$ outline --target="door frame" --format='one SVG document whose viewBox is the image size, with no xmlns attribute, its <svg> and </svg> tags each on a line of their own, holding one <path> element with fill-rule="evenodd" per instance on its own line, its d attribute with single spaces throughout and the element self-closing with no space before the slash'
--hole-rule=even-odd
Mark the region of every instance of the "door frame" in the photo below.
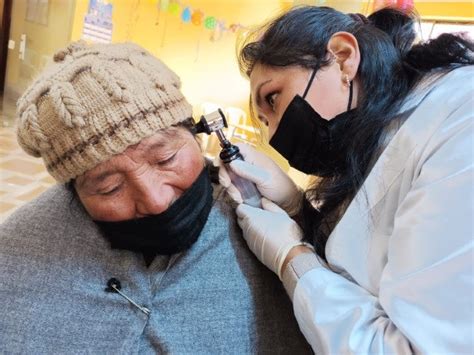
<svg viewBox="0 0 474 355">
<path fill-rule="evenodd" d="M 11 20 L 12 0 L 3 0 L 2 3 L 3 9 L 2 16 L 0 24 L 0 95 L 3 94 L 5 82 L 8 51 L 8 46 L 10 31 Z"/>
</svg>

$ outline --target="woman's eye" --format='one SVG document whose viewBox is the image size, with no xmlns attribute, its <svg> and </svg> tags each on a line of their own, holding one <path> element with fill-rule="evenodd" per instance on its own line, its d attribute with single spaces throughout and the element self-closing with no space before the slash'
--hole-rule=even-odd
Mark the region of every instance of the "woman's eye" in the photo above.
<svg viewBox="0 0 474 355">
<path fill-rule="evenodd" d="M 176 153 L 173 154 L 173 155 L 168 158 L 165 159 L 157 162 L 157 165 L 162 166 L 163 166 L 172 162 L 173 162 L 176 156 Z"/>
<path fill-rule="evenodd" d="M 122 185 L 119 185 L 110 189 L 105 189 L 102 191 L 97 192 L 101 195 L 109 196 L 114 194 L 120 190 L 121 186 Z"/>
<path fill-rule="evenodd" d="M 271 93 L 267 95 L 266 95 L 265 99 L 268 104 L 273 108 L 274 108 L 275 103 L 277 95 L 277 93 Z"/>
</svg>

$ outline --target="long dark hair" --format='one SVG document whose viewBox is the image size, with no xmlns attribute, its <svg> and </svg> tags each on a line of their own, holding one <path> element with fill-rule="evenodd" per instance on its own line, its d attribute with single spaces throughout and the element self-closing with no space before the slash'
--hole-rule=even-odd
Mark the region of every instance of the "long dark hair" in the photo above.
<svg viewBox="0 0 474 355">
<path fill-rule="evenodd" d="M 326 49 L 328 41 L 335 32 L 342 31 L 352 33 L 358 41 L 361 57 L 357 75 L 361 86 L 355 116 L 345 127 L 337 142 L 345 162 L 345 169 L 328 177 L 319 177 L 306 192 L 306 197 L 300 211 L 300 219 L 306 241 L 313 244 L 318 255 L 325 259 L 325 247 L 329 235 L 345 209 L 357 192 L 371 169 L 371 164 L 380 154 L 383 149 L 386 129 L 395 119 L 403 101 L 421 79 L 434 71 L 448 71 L 460 66 L 474 63 L 474 43 L 460 35 L 444 34 L 433 40 L 413 45 L 416 37 L 415 26 L 418 17 L 413 13 L 404 13 L 391 8 L 380 9 L 367 18 L 357 15 L 348 15 L 327 7 L 304 6 L 294 8 L 252 33 L 239 51 L 239 63 L 241 71 L 248 76 L 256 63 L 273 66 L 285 66 L 296 65 L 311 69 L 319 69 L 331 63 Z M 319 204 L 317 209 L 312 206 Z"/>
</svg>

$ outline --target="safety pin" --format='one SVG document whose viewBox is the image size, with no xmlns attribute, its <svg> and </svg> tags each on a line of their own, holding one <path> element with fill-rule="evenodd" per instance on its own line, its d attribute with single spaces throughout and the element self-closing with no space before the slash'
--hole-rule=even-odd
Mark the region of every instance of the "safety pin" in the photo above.
<svg viewBox="0 0 474 355">
<path fill-rule="evenodd" d="M 147 307 L 141 306 L 139 305 L 122 292 L 120 290 L 121 286 L 120 281 L 114 278 L 111 278 L 107 283 L 108 289 L 105 290 L 109 292 L 114 292 L 109 289 L 112 289 L 123 297 L 140 310 L 145 314 L 149 316 L 151 312 Z"/>
</svg>

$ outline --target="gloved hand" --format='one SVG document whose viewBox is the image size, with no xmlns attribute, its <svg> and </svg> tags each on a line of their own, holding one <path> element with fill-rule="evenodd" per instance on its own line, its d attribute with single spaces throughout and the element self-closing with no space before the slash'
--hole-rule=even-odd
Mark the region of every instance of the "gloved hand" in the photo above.
<svg viewBox="0 0 474 355">
<path fill-rule="evenodd" d="M 239 225 L 242 229 L 244 238 L 251 250 L 261 262 L 281 278 L 282 266 L 288 254 L 293 247 L 300 245 L 304 245 L 313 248 L 306 243 L 302 242 L 302 231 L 295 221 L 290 218 L 285 211 L 269 200 L 262 198 L 262 209 L 257 208 L 244 204 L 240 204 L 236 210 Z"/>
<path fill-rule="evenodd" d="M 231 169 L 238 175 L 254 183 L 262 196 L 274 202 L 282 208 L 291 216 L 295 215 L 298 211 L 299 206 L 303 197 L 303 191 L 297 187 L 291 179 L 272 159 L 248 145 L 243 143 L 237 143 L 241 153 L 245 160 L 234 160 L 229 164 Z M 225 188 L 232 199 L 238 203 L 243 203 L 240 191 L 233 185 L 225 166 L 218 156 L 214 161 L 214 165 L 219 167 L 219 182 Z"/>
</svg>

